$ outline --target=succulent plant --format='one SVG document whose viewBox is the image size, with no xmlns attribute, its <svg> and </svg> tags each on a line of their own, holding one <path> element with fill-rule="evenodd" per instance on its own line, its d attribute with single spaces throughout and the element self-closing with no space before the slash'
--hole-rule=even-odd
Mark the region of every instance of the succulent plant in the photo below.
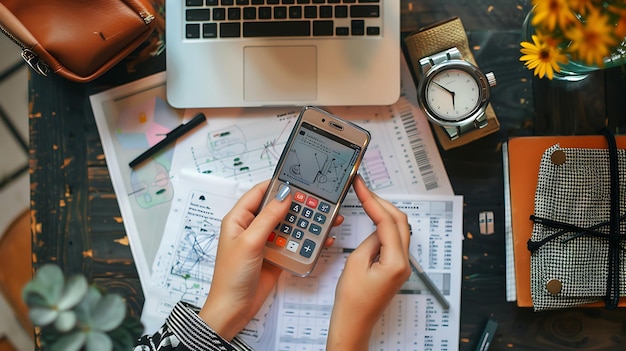
<svg viewBox="0 0 626 351">
<path fill-rule="evenodd" d="M 124 299 L 120 295 L 104 293 L 95 286 L 87 284 L 87 280 L 82 275 L 75 275 L 66 279 L 60 268 L 52 264 L 46 264 L 37 271 L 34 277 L 24 288 L 22 292 L 23 299 L 29 308 L 29 316 L 34 325 L 41 328 L 40 336 L 43 349 L 51 351 L 76 351 L 80 350 L 93 351 L 130 350 L 143 330 L 141 323 L 134 317 L 126 315 L 127 309 Z"/>
</svg>

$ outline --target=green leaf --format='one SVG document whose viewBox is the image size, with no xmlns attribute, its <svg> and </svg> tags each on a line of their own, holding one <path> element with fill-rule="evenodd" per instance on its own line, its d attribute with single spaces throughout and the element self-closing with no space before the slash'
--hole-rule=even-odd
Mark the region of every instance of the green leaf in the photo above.
<svg viewBox="0 0 626 351">
<path fill-rule="evenodd" d="M 117 351 L 126 351 L 131 350 L 134 345 L 135 345 L 138 338 L 133 338 L 129 332 L 120 327 L 108 333 L 108 334 L 113 342 L 113 349 Z"/>
<path fill-rule="evenodd" d="M 46 307 L 40 307 L 36 306 L 30 308 L 29 313 L 29 317 L 33 324 L 37 326 L 45 326 L 55 321 L 59 314 L 57 310 Z"/>
<path fill-rule="evenodd" d="M 33 280 L 46 287 L 47 291 L 43 291 L 45 295 L 44 296 L 48 297 L 50 305 L 55 305 L 59 298 L 63 290 L 65 284 L 65 280 L 64 275 L 62 271 L 57 265 L 51 264 L 46 264 L 37 271 Z"/>
<path fill-rule="evenodd" d="M 89 286 L 87 292 L 82 300 L 74 309 L 77 315 L 78 320 L 82 322 L 87 325 L 91 326 L 94 313 L 96 307 L 101 298 L 101 294 L 99 290 L 93 286 Z"/>
<path fill-rule="evenodd" d="M 50 326 L 43 327 L 41 328 L 40 337 L 41 342 L 42 346 L 41 349 L 46 351 L 49 350 L 50 345 L 54 344 L 63 334 L 59 333 L 53 326 L 49 325 Z"/>
<path fill-rule="evenodd" d="M 50 286 L 54 284 L 54 282 L 63 281 L 64 283 L 64 275 L 60 267 L 54 264 L 45 264 L 38 269 L 35 275 L 34 279 L 38 280 L 42 282 L 49 282 Z"/>
<path fill-rule="evenodd" d="M 92 327 L 95 329 L 107 332 L 117 328 L 123 321 L 126 315 L 126 306 L 123 298 L 116 294 L 107 294 L 102 297 L 94 311 L 92 319 L 93 322 Z"/>
<path fill-rule="evenodd" d="M 62 311 L 56 320 L 54 325 L 57 330 L 61 332 L 67 332 L 71 330 L 75 326 L 77 321 L 76 314 L 71 310 L 69 311 Z"/>
<path fill-rule="evenodd" d="M 63 289 L 64 279 L 61 275 L 60 281 L 54 282 L 47 281 L 47 278 L 43 279 L 41 274 L 38 274 L 22 288 L 22 299 L 29 305 L 47 306 L 50 307 L 55 306 L 60 296 L 60 291 Z"/>
<path fill-rule="evenodd" d="M 82 332 L 77 331 L 69 334 L 64 335 L 58 339 L 55 343 L 50 346 L 50 351 L 77 351 L 81 349 L 85 343 L 87 338 L 86 334 Z"/>
<path fill-rule="evenodd" d="M 31 280 L 23 287 L 22 292 L 22 298 L 25 303 L 29 306 L 45 306 L 49 307 L 53 306 L 54 302 L 51 302 L 52 298 L 49 294 L 49 288 L 38 281 Z"/>
<path fill-rule="evenodd" d="M 113 351 L 113 343 L 110 338 L 107 334 L 95 331 L 91 331 L 93 332 L 88 333 L 86 343 L 86 351 Z"/>
<path fill-rule="evenodd" d="M 137 339 L 143 335 L 144 331 L 144 327 L 140 320 L 136 317 L 131 315 L 126 317 L 124 321 L 120 327 L 130 333 L 133 339 Z"/>
<path fill-rule="evenodd" d="M 88 289 L 88 285 L 86 280 L 84 276 L 76 275 L 69 278 L 66 285 L 64 290 L 58 302 L 58 308 L 61 310 L 66 310 L 71 308 L 78 304 L 85 295 Z"/>
<path fill-rule="evenodd" d="M 108 333 L 112 340 L 114 344 L 114 351 L 127 351 L 133 348 L 139 338 L 143 335 L 144 331 L 144 327 L 136 316 L 128 315 L 124 320 L 122 324 L 117 328 Z"/>
</svg>

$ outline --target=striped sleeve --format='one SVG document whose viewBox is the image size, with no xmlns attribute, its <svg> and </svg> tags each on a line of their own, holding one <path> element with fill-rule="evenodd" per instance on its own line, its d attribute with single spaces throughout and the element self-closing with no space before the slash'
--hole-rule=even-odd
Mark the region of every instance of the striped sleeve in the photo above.
<svg viewBox="0 0 626 351">
<path fill-rule="evenodd" d="M 198 315 L 199 311 L 197 307 L 182 302 L 178 302 L 165 322 L 167 326 L 178 339 L 181 343 L 191 350 L 205 351 L 252 351 L 252 349 L 240 339 L 236 337 L 230 342 L 223 339 L 208 326 Z"/>
<path fill-rule="evenodd" d="M 230 342 L 223 339 L 208 326 L 198 315 L 200 309 L 184 302 L 177 303 L 167 319 L 165 324 L 153 335 L 146 335 L 140 338 L 133 351 L 247 351 L 254 351 L 237 336 Z"/>
</svg>

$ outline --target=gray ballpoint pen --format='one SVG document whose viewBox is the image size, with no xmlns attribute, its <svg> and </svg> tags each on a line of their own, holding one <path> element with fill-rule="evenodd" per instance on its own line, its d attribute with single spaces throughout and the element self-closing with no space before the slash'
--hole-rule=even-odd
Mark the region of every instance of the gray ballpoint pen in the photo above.
<svg viewBox="0 0 626 351">
<path fill-rule="evenodd" d="M 409 253 L 409 262 L 416 268 L 418 276 L 422 280 L 429 290 L 432 293 L 442 306 L 444 310 L 448 310 L 450 306 L 449 302 L 447 300 L 441 291 L 437 288 L 433 282 L 420 265 L 417 260 L 413 255 L 414 254 Z"/>
</svg>

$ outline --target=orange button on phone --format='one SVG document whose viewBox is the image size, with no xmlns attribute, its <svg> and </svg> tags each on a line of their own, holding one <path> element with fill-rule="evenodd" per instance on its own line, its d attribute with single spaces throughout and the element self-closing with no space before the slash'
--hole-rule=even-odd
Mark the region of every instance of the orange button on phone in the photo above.
<svg viewBox="0 0 626 351">
<path fill-rule="evenodd" d="M 304 202 L 306 195 L 304 193 L 297 191 L 296 192 L 294 196 L 294 200 L 295 200 L 299 202 Z"/>
<path fill-rule="evenodd" d="M 276 238 L 275 244 L 280 247 L 284 247 L 286 245 L 287 241 L 288 240 L 280 236 Z"/>
</svg>

